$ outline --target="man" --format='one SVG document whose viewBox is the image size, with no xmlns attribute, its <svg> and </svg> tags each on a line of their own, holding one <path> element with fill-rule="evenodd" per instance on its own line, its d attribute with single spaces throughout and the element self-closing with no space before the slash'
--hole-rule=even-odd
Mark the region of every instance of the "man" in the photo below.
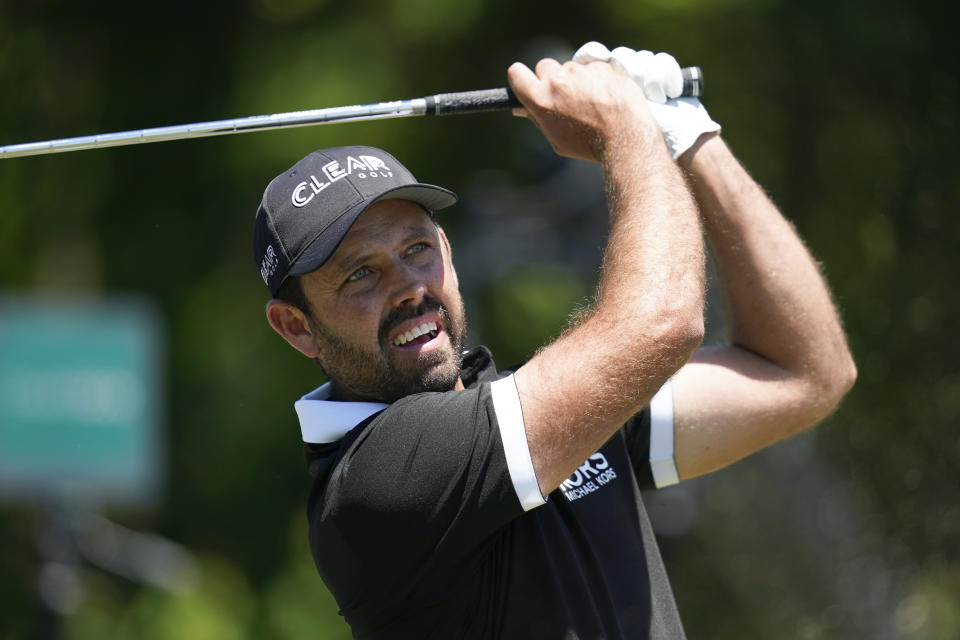
<svg viewBox="0 0 960 640">
<path fill-rule="evenodd" d="M 560 155 L 600 162 L 604 172 L 611 227 L 595 304 L 579 321 L 515 372 L 498 373 L 484 348 L 460 354 L 466 324 L 449 242 L 431 213 L 456 201 L 451 191 L 418 182 L 390 154 L 367 147 L 343 147 L 310 154 L 268 185 L 258 214 L 255 242 L 256 261 L 273 296 L 266 309 L 270 325 L 299 351 L 320 363 L 331 381 L 296 403 L 315 481 L 308 505 L 311 547 L 320 573 L 357 638 L 683 638 L 682 627 L 638 489 L 669 484 L 714 470 L 822 420 L 853 383 L 855 369 L 825 282 L 799 238 L 716 135 L 717 127 L 697 102 L 675 102 L 677 65 L 671 58 L 590 44 L 567 65 L 542 59 L 534 72 L 518 62 L 508 69 L 509 80 L 527 115 Z M 703 229 L 710 240 L 729 302 L 732 345 L 698 350 L 702 337 L 704 281 Z"/>
</svg>

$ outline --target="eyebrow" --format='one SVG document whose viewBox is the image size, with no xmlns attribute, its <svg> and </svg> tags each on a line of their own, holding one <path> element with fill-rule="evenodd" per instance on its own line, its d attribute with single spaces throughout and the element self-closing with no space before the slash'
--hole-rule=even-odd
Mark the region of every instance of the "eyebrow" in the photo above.
<svg viewBox="0 0 960 640">
<path fill-rule="evenodd" d="M 349 255 L 340 260 L 334 262 L 333 266 L 340 272 L 344 274 L 352 273 L 354 270 L 370 260 L 376 254 L 373 252 L 365 252 L 351 256 Z M 406 234 L 400 239 L 400 244 L 405 245 L 416 239 L 430 236 L 429 232 L 433 225 L 417 225 L 419 226 L 409 227 Z"/>
</svg>

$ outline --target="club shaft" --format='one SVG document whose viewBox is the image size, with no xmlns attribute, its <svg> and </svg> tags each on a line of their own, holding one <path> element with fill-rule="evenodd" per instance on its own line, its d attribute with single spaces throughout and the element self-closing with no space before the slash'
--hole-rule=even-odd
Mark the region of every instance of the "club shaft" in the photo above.
<svg viewBox="0 0 960 640">
<path fill-rule="evenodd" d="M 361 105 L 335 107 L 170 126 L 16 144 L 0 147 L 0 159 L 50 154 L 101 148 L 221 135 L 310 125 L 431 115 L 442 115 L 507 110 L 521 105 L 508 88 L 493 89 L 441 94 L 426 97 Z M 700 96 L 702 89 L 702 74 L 697 66 L 684 68 L 684 96 Z"/>
<path fill-rule="evenodd" d="M 363 105 L 336 107 L 239 118 L 101 134 L 11 145 L 0 147 L 0 158 L 12 158 L 174 140 L 206 137 L 239 133 L 318 124 L 426 115 L 426 98 L 414 99 Z"/>
</svg>

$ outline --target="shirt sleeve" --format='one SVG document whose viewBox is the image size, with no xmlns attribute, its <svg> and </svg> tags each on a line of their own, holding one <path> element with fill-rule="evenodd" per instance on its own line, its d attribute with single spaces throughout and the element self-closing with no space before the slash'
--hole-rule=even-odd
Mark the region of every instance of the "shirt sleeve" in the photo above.
<svg viewBox="0 0 960 640">
<path fill-rule="evenodd" d="M 345 444 L 342 457 L 329 476 L 321 499 L 310 505 L 311 545 L 323 571 L 338 572 L 338 568 L 388 583 L 391 576 L 410 575 L 430 567 L 452 566 L 476 549 L 485 539 L 526 510 L 544 502 L 538 488 L 524 432 L 515 385 L 510 377 L 460 392 L 418 394 L 401 399 L 377 415 Z M 356 582 L 343 576 L 330 575 L 333 583 Z"/>
<path fill-rule="evenodd" d="M 679 479 L 674 458 L 674 428 L 672 388 L 669 380 L 653 397 L 648 407 L 633 416 L 622 428 L 637 481 L 641 489 L 658 489 L 678 483 Z"/>
<path fill-rule="evenodd" d="M 541 505 L 545 502 L 539 488 L 526 435 L 519 395 L 513 374 L 490 383 L 491 394 L 511 481 L 522 507 L 526 511 Z"/>
</svg>

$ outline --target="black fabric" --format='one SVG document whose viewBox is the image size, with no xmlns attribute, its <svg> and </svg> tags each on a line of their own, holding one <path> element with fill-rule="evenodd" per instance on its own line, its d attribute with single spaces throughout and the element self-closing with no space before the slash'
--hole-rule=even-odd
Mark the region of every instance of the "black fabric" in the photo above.
<svg viewBox="0 0 960 640">
<path fill-rule="evenodd" d="M 638 485 L 641 489 L 648 490 L 656 488 L 649 460 L 650 448 L 650 431 L 651 427 L 650 412 L 645 410 L 633 416 L 621 429 L 637 480 Z"/>
<path fill-rule="evenodd" d="M 357 638 L 677 639 L 685 636 L 639 491 L 628 449 L 635 449 L 645 420 L 641 415 L 616 434 L 540 506 L 525 513 L 518 500 L 507 467 L 489 385 L 498 375 L 488 351 L 480 348 L 466 356 L 462 375 L 467 391 L 418 394 L 404 398 L 355 427 L 338 443 L 313 447 L 307 454 L 316 475 L 308 504 L 311 548 L 319 571 Z"/>
</svg>

